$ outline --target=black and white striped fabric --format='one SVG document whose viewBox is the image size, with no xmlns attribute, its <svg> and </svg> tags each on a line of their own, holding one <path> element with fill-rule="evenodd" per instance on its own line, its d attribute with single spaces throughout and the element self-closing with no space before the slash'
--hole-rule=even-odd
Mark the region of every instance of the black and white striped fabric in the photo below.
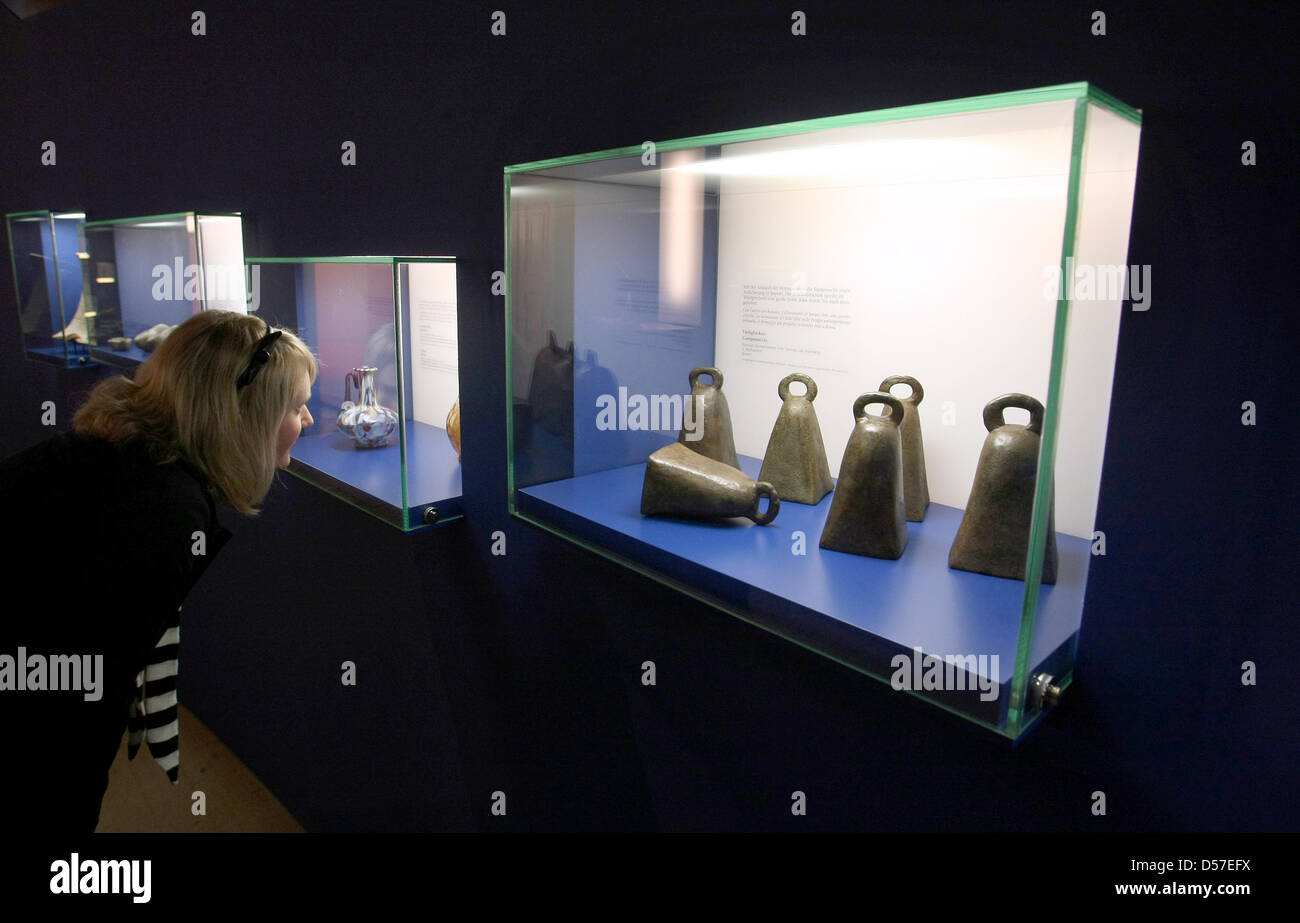
<svg viewBox="0 0 1300 923">
<path fill-rule="evenodd" d="M 128 721 L 128 759 L 134 759 L 142 742 L 146 742 L 150 753 L 166 773 L 172 783 L 177 785 L 180 765 L 177 686 L 180 606 L 151 653 L 146 668 L 137 676 L 135 696 L 131 703 Z"/>
</svg>

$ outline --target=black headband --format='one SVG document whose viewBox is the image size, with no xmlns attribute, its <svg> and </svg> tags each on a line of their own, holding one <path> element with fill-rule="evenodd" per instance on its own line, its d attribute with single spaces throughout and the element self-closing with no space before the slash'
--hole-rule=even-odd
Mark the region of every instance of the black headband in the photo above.
<svg viewBox="0 0 1300 923">
<path fill-rule="evenodd" d="M 268 333 L 261 338 L 254 349 L 253 355 L 247 368 L 241 375 L 237 382 L 237 390 L 244 388 L 252 382 L 260 370 L 270 360 L 270 350 L 283 333 L 279 330 L 270 331 L 268 324 Z"/>
</svg>

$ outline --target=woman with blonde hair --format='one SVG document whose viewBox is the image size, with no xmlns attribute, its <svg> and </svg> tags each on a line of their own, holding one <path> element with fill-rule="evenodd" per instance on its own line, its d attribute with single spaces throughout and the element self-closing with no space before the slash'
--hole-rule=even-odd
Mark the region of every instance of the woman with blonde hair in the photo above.
<svg viewBox="0 0 1300 923">
<path fill-rule="evenodd" d="M 16 561 L 19 580 L 34 594 L 35 603 L 0 616 L 0 730 L 8 742 L 1 757 L 6 828 L 70 832 L 92 832 L 122 734 L 129 725 L 131 755 L 143 739 L 174 783 L 178 769 L 175 685 L 180 603 L 230 535 L 217 521 L 215 500 L 254 516 L 280 468 L 288 467 L 290 449 L 312 418 L 307 405 L 318 368 L 314 357 L 299 337 L 241 313 L 210 309 L 179 324 L 130 378 L 119 376 L 100 382 L 74 417 L 72 429 L 0 462 L 0 500 L 27 552 Z"/>
</svg>

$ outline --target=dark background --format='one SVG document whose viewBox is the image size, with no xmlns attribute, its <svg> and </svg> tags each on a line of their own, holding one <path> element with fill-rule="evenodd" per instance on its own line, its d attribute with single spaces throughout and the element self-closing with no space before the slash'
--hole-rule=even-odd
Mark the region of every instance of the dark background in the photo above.
<svg viewBox="0 0 1300 923">
<path fill-rule="evenodd" d="M 84 208 L 92 220 L 186 210 L 243 211 L 247 255 L 454 254 L 461 258 L 460 344 L 466 520 L 409 537 L 286 475 L 255 521 L 224 511 L 234 538 L 186 602 L 181 697 L 259 776 L 309 830 L 666 830 L 1235 831 L 1298 830 L 1296 645 L 1296 294 L 1294 4 L 1206 8 L 1090 4 L 629 3 L 582 10 L 576 4 L 260 3 L 70 2 L 22 23 L 0 9 L 0 211 Z M 1093 559 L 1075 681 L 1057 711 L 1019 747 L 519 522 L 506 513 L 504 299 L 490 295 L 491 271 L 503 268 L 503 165 L 779 122 L 1078 81 L 1086 79 L 1145 113 L 1128 262 L 1151 265 L 1151 310 L 1123 315 L 1099 516 L 1109 554 Z M 41 402 L 56 401 L 61 429 L 100 372 L 57 370 L 23 360 L 11 284 L 0 285 L 0 455 L 42 439 Z M 807 12 L 808 36 L 790 35 L 791 9 Z M 640 663 L 657 662 L 658 686 L 640 686 Z M 190 11 L 207 12 L 207 36 L 190 35 Z M 357 167 L 339 165 L 342 141 L 357 142 Z M 790 792 L 807 793 L 808 816 L 790 815 Z M 506 10 L 507 36 L 490 35 L 492 10 Z M 21 557 L 11 553 L 4 568 L 11 587 L 21 578 Z M 358 686 L 340 684 L 341 661 L 357 663 Z M 40 165 L 42 141 L 57 142 L 57 166 Z M 1242 141 L 1258 144 L 1258 166 L 1241 165 Z M 1091 11 L 1103 7 L 1108 34 L 1091 35 Z M 1241 685 L 1242 661 L 1257 663 L 1258 686 Z M 1242 401 L 1256 402 L 1258 425 L 1241 426 Z M 488 553 L 494 530 L 506 532 L 508 555 Z M 508 796 L 506 817 L 489 813 L 494 790 Z M 1106 792 L 1107 815 L 1091 814 L 1092 792 Z M 103 588 L 76 587 L 92 606 Z"/>
</svg>

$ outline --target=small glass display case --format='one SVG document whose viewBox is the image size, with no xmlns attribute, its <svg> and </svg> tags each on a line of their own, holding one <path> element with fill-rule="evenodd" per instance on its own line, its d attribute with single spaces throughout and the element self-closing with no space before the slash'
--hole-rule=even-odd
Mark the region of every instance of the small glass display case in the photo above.
<svg viewBox="0 0 1300 923">
<path fill-rule="evenodd" d="M 406 532 L 446 523 L 461 517 L 461 488 L 456 266 L 455 257 L 341 257 L 333 258 L 247 258 L 256 312 L 270 324 L 295 330 L 318 358 L 319 374 L 308 406 L 315 424 L 303 433 L 292 451 L 290 472 Z"/>
<path fill-rule="evenodd" d="M 249 295 L 245 274 L 241 215 L 237 214 L 209 214 L 190 212 L 115 220 L 86 222 L 82 288 L 84 340 L 94 361 L 131 369 L 149 356 L 170 330 L 193 314 L 209 308 L 246 312 Z"/>
<path fill-rule="evenodd" d="M 1131 278 L 1126 266 L 1141 120 L 1140 112 L 1082 83 L 658 142 L 506 168 L 510 508 L 512 513 L 769 631 L 1016 740 L 1048 712 L 1072 680 L 1089 564 L 1105 538 L 1095 521 L 1122 308 Z"/>
<path fill-rule="evenodd" d="M 85 336 L 86 325 L 82 283 L 83 262 L 86 258 L 83 228 L 85 213 L 72 211 L 31 211 L 7 214 L 11 260 L 25 354 L 27 358 L 68 368 L 85 367 L 92 364 Z"/>
</svg>

